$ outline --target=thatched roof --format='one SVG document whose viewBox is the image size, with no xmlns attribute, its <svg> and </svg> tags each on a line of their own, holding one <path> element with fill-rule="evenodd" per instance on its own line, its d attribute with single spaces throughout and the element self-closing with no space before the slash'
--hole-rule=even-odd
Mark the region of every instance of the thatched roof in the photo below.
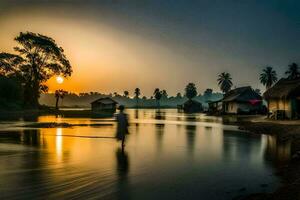
<svg viewBox="0 0 300 200">
<path fill-rule="evenodd" d="M 106 98 L 100 98 L 90 103 L 93 104 L 97 103 L 104 104 L 117 104 L 117 102 L 112 99 L 108 97 L 104 97 Z"/>
<path fill-rule="evenodd" d="M 265 99 L 275 99 L 288 98 L 294 96 L 300 96 L 300 79 L 293 79 L 295 80 L 286 79 L 282 78 L 272 87 L 265 92 L 263 96 L 264 96 Z"/>
<path fill-rule="evenodd" d="M 232 90 L 227 93 L 224 97 L 222 101 L 225 102 L 235 101 L 236 102 L 248 102 L 251 100 L 262 100 L 262 97 L 257 93 L 249 86 L 245 86 L 247 87 L 240 87 Z"/>
</svg>

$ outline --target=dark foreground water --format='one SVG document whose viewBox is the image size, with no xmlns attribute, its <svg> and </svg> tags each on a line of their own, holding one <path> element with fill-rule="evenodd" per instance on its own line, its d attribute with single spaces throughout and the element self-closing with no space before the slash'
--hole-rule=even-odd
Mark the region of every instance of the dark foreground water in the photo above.
<svg viewBox="0 0 300 200">
<path fill-rule="evenodd" d="M 82 118 L 55 118 L 54 116 L 40 117 L 36 121 L 43 122 L 64 122 L 72 124 L 89 124 L 89 126 L 77 126 L 70 128 L 42 128 L 38 129 L 22 128 L 18 126 L 31 122 L 21 121 L 0 122 L 0 199 L 129 199 L 143 200 L 164 199 L 197 199 L 222 200 L 257 192 L 271 192 L 279 185 L 279 180 L 274 174 L 278 161 L 288 159 L 290 144 L 280 144 L 271 136 L 247 134 L 238 130 L 236 126 L 227 126 L 222 124 L 222 119 L 214 117 L 207 117 L 201 114 L 191 115 L 179 113 L 175 110 L 128 110 L 130 117 L 130 132 L 124 153 L 120 149 L 120 144 L 113 139 L 115 128 L 110 120 L 105 120 Z M 106 126 L 94 126 L 105 122 Z"/>
</svg>

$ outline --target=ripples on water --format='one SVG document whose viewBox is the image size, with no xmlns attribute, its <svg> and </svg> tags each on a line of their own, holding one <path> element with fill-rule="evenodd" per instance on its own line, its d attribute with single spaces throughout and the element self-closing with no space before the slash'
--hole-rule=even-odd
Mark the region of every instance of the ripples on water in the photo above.
<svg viewBox="0 0 300 200">
<path fill-rule="evenodd" d="M 187 115 L 171 109 L 158 111 L 152 110 L 128 110 L 130 117 L 130 132 L 124 153 L 119 149 L 120 145 L 113 139 L 115 126 L 77 126 L 69 128 L 47 128 L 33 129 L 19 127 L 33 121 L 13 121 L 0 123 L 0 199 L 126 199 L 227 199 L 255 192 L 269 192 L 278 186 L 278 180 L 273 174 L 277 164 L 289 158 L 290 146 L 288 142 L 284 144 L 278 143 L 275 138 L 270 136 L 247 134 L 239 131 L 236 126 L 223 125 L 221 118 L 205 116 L 201 114 Z M 111 119 L 65 118 L 56 118 L 52 116 L 42 116 L 37 119 L 38 122 L 61 122 L 73 124 L 94 124 L 111 123 Z"/>
</svg>

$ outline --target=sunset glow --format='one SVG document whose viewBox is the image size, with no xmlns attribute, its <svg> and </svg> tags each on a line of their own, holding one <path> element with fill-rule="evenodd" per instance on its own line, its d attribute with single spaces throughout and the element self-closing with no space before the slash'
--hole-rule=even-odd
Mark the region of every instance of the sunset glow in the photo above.
<svg viewBox="0 0 300 200">
<path fill-rule="evenodd" d="M 63 77 L 59 76 L 55 78 L 57 79 L 56 80 L 58 84 L 62 84 L 64 81 Z"/>
</svg>

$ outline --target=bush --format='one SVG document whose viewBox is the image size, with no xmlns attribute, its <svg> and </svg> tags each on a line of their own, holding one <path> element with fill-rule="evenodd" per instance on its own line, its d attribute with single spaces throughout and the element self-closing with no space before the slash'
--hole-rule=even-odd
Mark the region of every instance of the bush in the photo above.
<svg viewBox="0 0 300 200">
<path fill-rule="evenodd" d="M 0 108 L 3 109 L 7 109 L 11 110 L 11 109 L 15 110 L 16 109 L 20 109 L 22 104 L 23 99 L 22 96 L 22 86 L 20 82 L 15 78 L 9 78 L 2 76 L 0 76 Z"/>
</svg>

